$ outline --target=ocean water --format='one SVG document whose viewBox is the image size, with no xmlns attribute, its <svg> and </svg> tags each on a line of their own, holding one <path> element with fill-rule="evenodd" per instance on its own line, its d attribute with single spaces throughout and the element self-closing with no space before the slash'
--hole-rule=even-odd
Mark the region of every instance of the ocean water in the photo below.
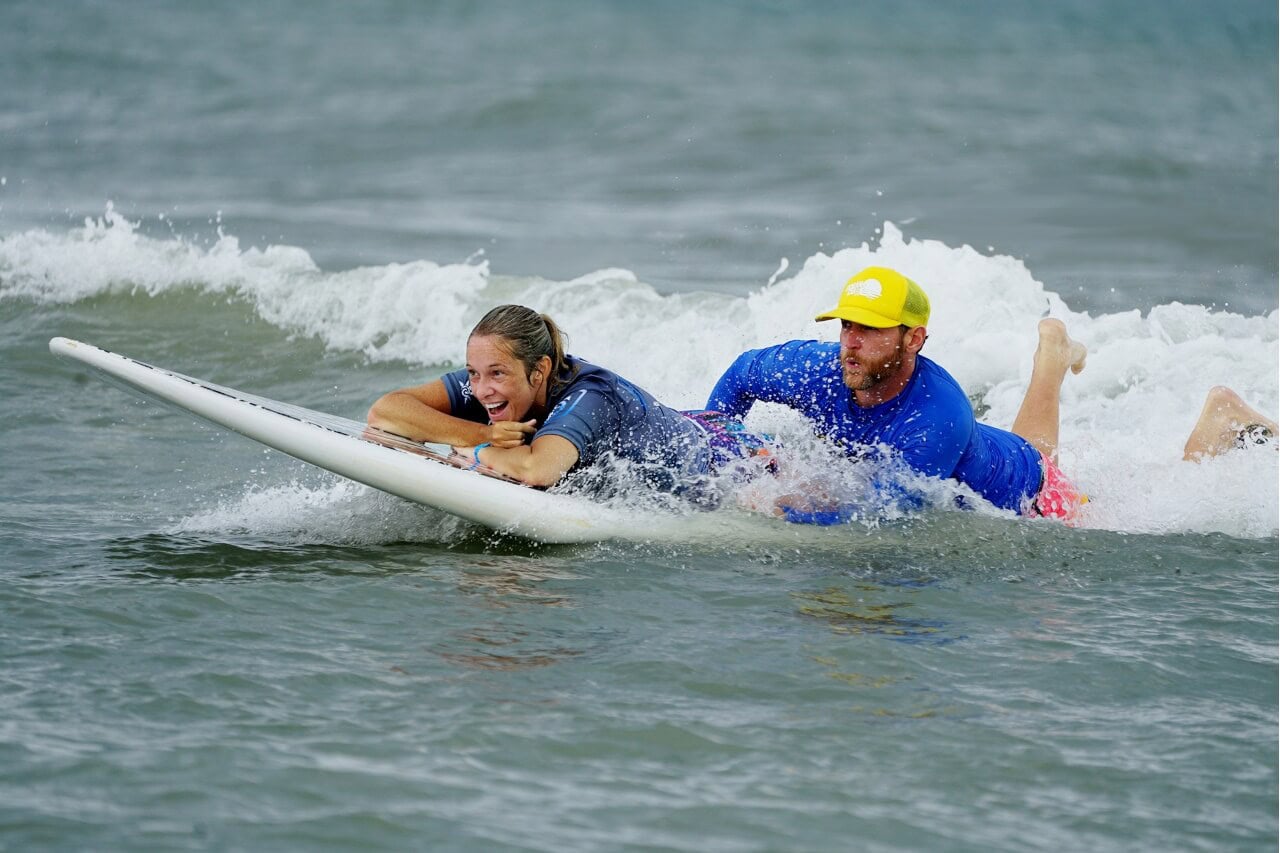
<svg viewBox="0 0 1280 853">
<path fill-rule="evenodd" d="M 297 3 L 14 2 L 0 6 L 0 573 L 0 849 L 885 850 L 1274 850 L 1277 843 L 1277 622 L 1280 453 L 1261 445 L 1196 465 L 1180 459 L 1208 388 L 1225 383 L 1273 418 L 1280 408 L 1277 260 L 1277 8 L 1263 2 L 857 3 Z M 517 300 L 554 314 L 578 355 L 618 369 L 674 406 L 699 407 L 722 369 L 741 349 L 834 331 L 811 320 L 866 263 L 894 265 L 926 285 L 934 305 L 927 353 L 958 377 L 984 421 L 1008 428 L 1027 383 L 1038 318 L 1060 316 L 1091 355 L 1063 387 L 1062 466 L 1093 498 L 1078 526 L 940 509 L 810 529 L 727 508 L 592 546 L 548 546 L 494 533 L 334 477 L 130 395 L 47 353 L 48 338 L 61 334 L 246 391 L 357 419 L 383 390 L 435 377 L 459 362 L 468 328 L 493 304 Z M 784 432 L 797 426 L 784 410 L 759 409 L 752 423 Z"/>
</svg>

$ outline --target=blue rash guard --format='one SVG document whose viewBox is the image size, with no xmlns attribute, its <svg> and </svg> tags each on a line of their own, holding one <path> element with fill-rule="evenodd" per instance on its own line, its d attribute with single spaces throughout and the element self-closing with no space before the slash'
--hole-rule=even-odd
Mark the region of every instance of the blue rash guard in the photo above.
<svg viewBox="0 0 1280 853">
<path fill-rule="evenodd" d="M 788 405 L 812 421 L 817 433 L 836 443 L 847 455 L 861 458 L 874 454 L 876 445 L 888 445 L 912 470 L 928 476 L 959 480 L 997 507 L 1022 513 L 1040 490 L 1042 475 L 1040 453 L 1020 436 L 977 422 L 967 396 L 950 374 L 926 357 L 917 356 L 915 371 L 903 391 L 887 402 L 863 409 L 843 381 L 838 344 L 814 341 L 792 341 L 781 345 L 745 352 L 726 371 L 713 390 L 706 407 L 742 418 L 756 400 Z"/>
<path fill-rule="evenodd" d="M 551 411 L 532 436 L 557 435 L 572 443 L 580 456 L 571 471 L 589 467 L 608 453 L 640 465 L 643 478 L 656 488 L 680 494 L 709 473 L 711 454 L 706 433 L 693 420 L 657 401 L 651 394 L 608 370 L 567 355 L 567 368 L 546 402 Z M 466 369 L 441 376 L 450 400 L 451 415 L 479 423 L 489 423 L 486 409 L 474 398 Z"/>
</svg>

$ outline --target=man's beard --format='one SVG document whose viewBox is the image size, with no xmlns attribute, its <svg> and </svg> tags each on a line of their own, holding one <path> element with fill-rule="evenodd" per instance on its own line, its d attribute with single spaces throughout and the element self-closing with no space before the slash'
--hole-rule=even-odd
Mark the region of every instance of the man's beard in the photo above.
<svg viewBox="0 0 1280 853">
<path fill-rule="evenodd" d="M 859 358 L 860 371 L 856 373 L 850 373 L 849 368 L 845 363 L 843 353 L 841 360 L 844 384 L 852 391 L 864 391 L 872 388 L 894 372 L 901 365 L 902 354 L 900 346 L 891 354 L 885 358 L 874 362 Z"/>
</svg>

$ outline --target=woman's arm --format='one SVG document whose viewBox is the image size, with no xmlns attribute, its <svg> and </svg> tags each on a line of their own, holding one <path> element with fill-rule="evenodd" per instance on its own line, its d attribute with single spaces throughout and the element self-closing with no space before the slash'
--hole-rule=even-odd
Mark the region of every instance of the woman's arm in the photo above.
<svg viewBox="0 0 1280 853">
<path fill-rule="evenodd" d="M 535 439 L 530 445 L 505 448 L 491 445 L 480 448 L 477 453 L 475 447 L 457 447 L 457 452 L 465 456 L 471 456 L 485 466 L 531 486 L 547 487 L 555 484 L 572 468 L 579 458 L 579 452 L 572 442 L 560 435 L 545 435 Z"/>
<path fill-rule="evenodd" d="M 447 389 L 441 379 L 426 384 L 392 391 L 377 400 L 368 412 L 367 421 L 370 426 L 414 440 L 471 446 L 486 442 L 498 448 L 510 448 L 522 446 L 526 435 L 534 432 L 534 422 L 503 421 L 493 424 L 483 424 L 456 417 L 448 413 L 451 408 Z"/>
</svg>

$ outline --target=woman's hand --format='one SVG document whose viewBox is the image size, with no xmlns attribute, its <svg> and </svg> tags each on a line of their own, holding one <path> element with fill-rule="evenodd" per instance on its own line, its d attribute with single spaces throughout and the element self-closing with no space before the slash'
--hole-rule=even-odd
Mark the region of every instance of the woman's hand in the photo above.
<svg viewBox="0 0 1280 853">
<path fill-rule="evenodd" d="M 514 421 L 500 421 L 490 424 L 488 442 L 495 447 L 508 449 L 522 446 L 526 441 L 526 437 L 532 435 L 536 430 L 535 419 L 522 422 Z"/>
</svg>

